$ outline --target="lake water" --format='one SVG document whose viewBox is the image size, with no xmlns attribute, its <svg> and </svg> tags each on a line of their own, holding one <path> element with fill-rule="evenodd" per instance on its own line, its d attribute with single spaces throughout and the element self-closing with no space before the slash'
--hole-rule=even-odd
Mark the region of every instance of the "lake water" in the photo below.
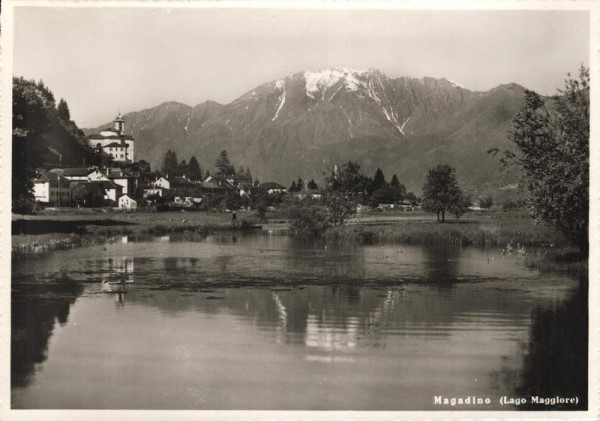
<svg viewBox="0 0 600 421">
<path fill-rule="evenodd" d="M 281 235 L 250 234 L 198 238 L 177 236 L 141 239 L 124 238 L 121 242 L 56 252 L 13 264 L 12 295 L 12 408 L 48 409 L 240 409 L 325 410 L 526 409 L 499 405 L 500 396 L 578 396 L 580 405 L 565 408 L 578 411 L 587 408 L 587 287 L 576 278 L 527 270 L 520 255 L 502 255 L 497 248 L 432 247 L 396 245 L 333 246 L 318 242 L 299 243 Z M 491 398 L 490 405 L 457 408 L 434 404 L 434 396 Z"/>
</svg>

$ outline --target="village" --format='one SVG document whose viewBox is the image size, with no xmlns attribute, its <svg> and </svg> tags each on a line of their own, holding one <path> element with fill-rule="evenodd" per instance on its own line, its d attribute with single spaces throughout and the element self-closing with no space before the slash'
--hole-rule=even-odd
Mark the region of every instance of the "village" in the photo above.
<svg viewBox="0 0 600 421">
<path fill-rule="evenodd" d="M 114 128 L 86 136 L 90 145 L 109 156 L 111 163 L 105 166 L 57 167 L 36 169 L 36 177 L 32 180 L 35 202 L 44 207 L 111 207 L 129 210 L 143 206 L 168 203 L 183 208 L 197 207 L 208 198 L 218 198 L 235 197 L 230 203 L 238 207 L 249 204 L 249 198 L 252 191 L 258 191 L 267 195 L 279 195 L 287 193 L 286 186 L 273 182 L 258 183 L 247 174 L 209 175 L 197 181 L 185 174 L 174 176 L 157 172 L 153 173 L 154 177 L 139 170 L 132 169 L 130 165 L 134 162 L 134 138 L 125 134 L 125 120 L 120 114 L 114 119 Z"/>
<path fill-rule="evenodd" d="M 111 129 L 88 135 L 86 139 L 94 150 L 108 158 L 104 160 L 105 165 L 97 165 L 74 167 L 64 167 L 55 163 L 47 163 L 44 168 L 38 168 L 32 181 L 35 201 L 40 208 L 66 208 L 70 207 L 101 208 L 112 208 L 122 210 L 130 210 L 150 206 L 157 210 L 203 210 L 230 211 L 241 209 L 275 210 L 286 194 L 298 199 L 321 199 L 321 194 L 318 185 L 312 180 L 306 184 L 300 177 L 288 187 L 273 181 L 263 182 L 253 179 L 249 171 L 235 171 L 228 161 L 225 167 L 230 169 L 211 175 L 208 170 L 203 178 L 191 172 L 179 171 L 175 174 L 165 169 L 151 172 L 135 161 L 135 139 L 130 135 L 125 134 L 125 120 L 119 112 Z M 395 209 L 403 211 L 414 211 L 419 207 L 417 198 L 411 193 L 404 197 L 390 193 L 370 206 L 376 210 Z M 226 151 L 222 151 L 220 158 L 227 161 Z M 332 170 L 337 174 L 338 168 L 336 164 Z"/>
</svg>

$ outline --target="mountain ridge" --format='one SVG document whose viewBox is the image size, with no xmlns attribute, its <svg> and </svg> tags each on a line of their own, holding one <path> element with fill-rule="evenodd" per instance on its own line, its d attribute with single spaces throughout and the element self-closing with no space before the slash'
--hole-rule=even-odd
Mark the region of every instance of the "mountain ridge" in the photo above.
<svg viewBox="0 0 600 421">
<path fill-rule="evenodd" d="M 471 91 L 446 78 L 390 78 L 380 69 L 355 70 L 339 67 L 318 71 L 303 71 L 259 85 L 225 105 L 208 100 L 194 106 L 168 101 L 151 108 L 125 114 L 126 132 L 135 136 L 137 156 L 150 162 L 154 168 L 159 166 L 167 149 L 174 149 L 180 158 L 188 159 L 194 154 L 205 169 L 211 168 L 218 153 L 225 148 L 236 165 L 250 166 L 254 174 L 263 179 L 273 179 L 286 183 L 297 177 L 318 178 L 333 165 L 349 159 L 358 161 L 369 174 L 380 166 L 389 177 L 395 172 L 407 186 L 419 190 L 427 167 L 441 160 L 457 167 L 459 177 L 474 188 L 501 187 L 502 183 L 514 183 L 515 177 L 500 172 L 499 164 L 485 152 L 492 147 L 507 146 L 507 135 L 513 117 L 519 109 L 525 88 L 515 83 L 501 84 L 485 92 Z M 372 147 L 373 142 L 379 145 L 379 152 Z"/>
</svg>

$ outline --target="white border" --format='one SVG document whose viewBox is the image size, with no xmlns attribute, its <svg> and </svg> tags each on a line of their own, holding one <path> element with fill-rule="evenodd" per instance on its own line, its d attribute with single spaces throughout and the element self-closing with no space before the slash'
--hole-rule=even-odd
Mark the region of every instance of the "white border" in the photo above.
<svg viewBox="0 0 600 421">
<path fill-rule="evenodd" d="M 3 0 L 1 6 L 0 71 L 0 221 L 0 267 L 2 276 L 0 280 L 0 420 L 78 420 L 82 419 L 107 420 L 276 420 L 312 420 L 316 419 L 339 420 L 416 420 L 477 419 L 536 420 L 545 419 L 600 420 L 599 391 L 599 318 L 600 314 L 598 244 L 598 211 L 600 203 L 600 168 L 598 164 L 600 157 L 600 132 L 598 128 L 600 107 L 599 99 L 600 5 L 598 1 L 590 0 L 519 1 L 477 0 L 439 1 L 430 0 L 346 1 L 293 0 L 285 1 L 248 0 L 232 1 L 164 1 L 92 0 L 88 1 L 40 0 Z M 12 57 L 14 8 L 31 6 L 68 7 L 190 8 L 232 8 L 321 9 L 404 9 L 427 10 L 439 9 L 452 10 L 590 10 L 590 34 L 591 110 L 592 120 L 590 150 L 590 253 L 589 268 L 590 284 L 589 387 L 589 411 L 583 412 L 451 411 L 352 412 L 346 411 L 167 411 L 115 411 L 111 410 L 91 411 L 69 410 L 10 410 L 10 261 L 11 241 L 10 236 L 11 204 L 10 196 L 12 73 Z"/>
</svg>

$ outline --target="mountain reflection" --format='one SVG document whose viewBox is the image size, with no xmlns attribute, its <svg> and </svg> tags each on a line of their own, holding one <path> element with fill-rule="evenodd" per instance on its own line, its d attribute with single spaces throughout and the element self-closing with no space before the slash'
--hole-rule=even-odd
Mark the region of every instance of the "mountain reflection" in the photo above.
<svg viewBox="0 0 600 421">
<path fill-rule="evenodd" d="M 12 397 L 24 407 L 36 405 L 30 396 L 19 398 L 21 392 L 34 389 L 37 398 L 47 397 L 52 381 L 31 382 L 38 364 L 43 362 L 47 377 L 53 365 L 77 380 L 58 394 L 68 405 L 78 404 L 79 387 L 87 378 L 101 381 L 88 383 L 110 397 L 115 385 L 146 379 L 144 387 L 160 401 L 166 380 L 175 391 L 163 404 L 169 406 L 178 395 L 184 407 L 198 408 L 197 395 L 184 399 L 186 390 L 202 387 L 202 397 L 214 392 L 212 404 L 219 408 L 235 408 L 226 402 L 219 406 L 221 395 L 235 402 L 255 390 L 257 403 L 263 396 L 278 396 L 283 401 L 271 408 L 313 408 L 284 402 L 290 396 L 285 387 L 298 391 L 312 389 L 312 400 L 329 395 L 337 384 L 349 389 L 336 389 L 343 404 L 361 399 L 368 384 L 370 408 L 378 408 L 380 398 L 392 409 L 432 408 L 429 396 L 451 386 L 464 393 L 519 394 L 578 396 L 584 402 L 587 391 L 587 285 L 576 286 L 571 278 L 540 274 L 525 268 L 512 256 L 495 255 L 483 249 L 457 247 L 377 245 L 351 247 L 297 242 L 286 237 L 241 235 L 237 237 L 213 237 L 193 242 L 167 237 L 141 245 L 127 242 L 69 251 L 69 265 L 62 254 L 13 270 L 12 388 L 23 388 Z M 87 329 L 58 329 L 56 325 L 68 323 L 94 327 Z M 140 397 L 134 408 L 148 407 L 147 394 Z M 109 406 L 124 392 L 120 391 L 106 401 Z M 98 359 L 93 368 L 86 363 L 93 354 Z M 134 396 L 123 397 L 124 409 Z"/>
</svg>

